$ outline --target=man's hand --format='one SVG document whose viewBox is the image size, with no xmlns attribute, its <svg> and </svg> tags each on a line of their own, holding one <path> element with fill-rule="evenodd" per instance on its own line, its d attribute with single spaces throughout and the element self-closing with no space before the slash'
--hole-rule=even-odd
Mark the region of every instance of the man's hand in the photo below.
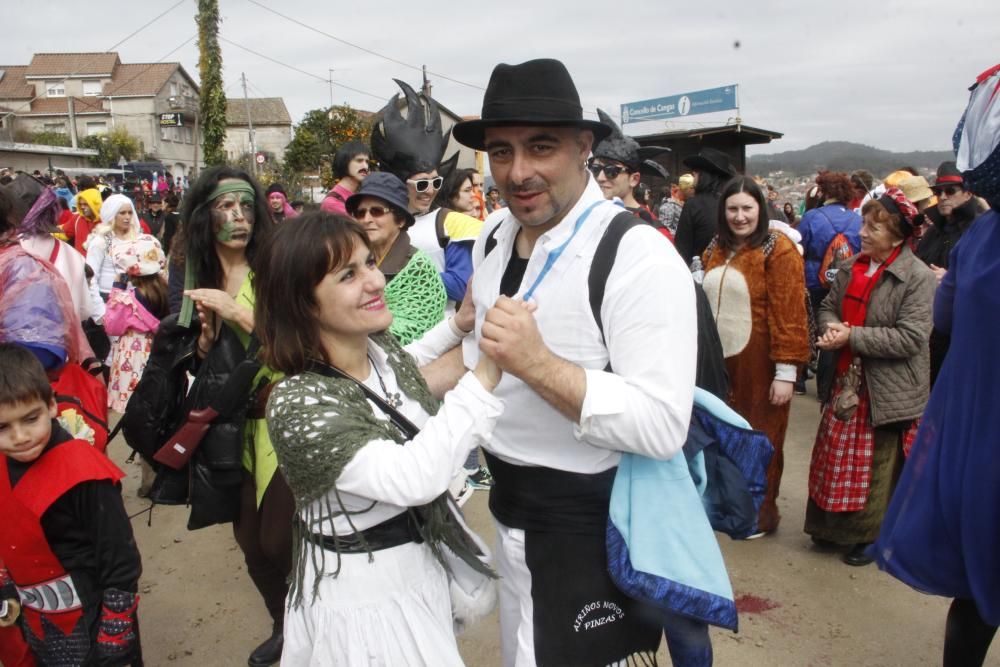
<svg viewBox="0 0 1000 667">
<path fill-rule="evenodd" d="M 475 307 L 472 296 L 472 289 L 473 281 L 471 277 L 468 281 L 466 291 L 463 299 L 454 317 L 454 323 L 460 330 L 467 333 L 472 331 L 475 325 Z"/>
<path fill-rule="evenodd" d="M 481 331 L 480 350 L 496 363 L 499 368 L 523 380 L 530 371 L 537 370 L 553 355 L 543 341 L 533 314 L 537 308 L 537 304 L 500 296 L 493 307 L 488 310 Z"/>
</svg>

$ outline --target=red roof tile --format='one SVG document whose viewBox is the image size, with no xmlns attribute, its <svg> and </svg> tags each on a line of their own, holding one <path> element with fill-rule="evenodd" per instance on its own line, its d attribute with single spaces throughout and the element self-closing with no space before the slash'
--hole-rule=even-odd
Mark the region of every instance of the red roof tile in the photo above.
<svg viewBox="0 0 1000 667">
<path fill-rule="evenodd" d="M 226 122 L 227 126 L 247 126 L 248 122 L 247 106 L 249 106 L 251 119 L 255 125 L 292 125 L 291 118 L 282 98 L 231 98 L 227 100 Z"/>
<path fill-rule="evenodd" d="M 0 72 L 2 72 L 2 76 L 0 76 L 0 99 L 29 99 L 34 97 L 35 91 L 34 86 L 28 83 L 24 77 L 28 66 L 0 66 Z"/>
<path fill-rule="evenodd" d="M 35 77 L 112 74 L 116 65 L 120 62 L 117 52 L 95 52 L 93 53 L 42 53 L 34 54 L 31 62 L 24 76 Z"/>
<path fill-rule="evenodd" d="M 105 86 L 102 95 L 125 96 L 155 96 L 161 91 L 175 71 L 180 67 L 178 63 L 167 63 L 119 64 L 115 70 L 111 83 Z"/>
</svg>

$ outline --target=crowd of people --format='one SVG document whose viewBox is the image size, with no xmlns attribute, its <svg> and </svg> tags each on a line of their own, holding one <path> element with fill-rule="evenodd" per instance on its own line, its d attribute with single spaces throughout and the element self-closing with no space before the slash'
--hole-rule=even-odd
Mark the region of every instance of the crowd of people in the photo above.
<svg viewBox="0 0 1000 667">
<path fill-rule="evenodd" d="M 945 667 L 982 664 L 1000 620 L 1000 476 L 990 450 L 997 433 L 994 339 L 1000 279 L 1000 104 L 994 101 L 1000 66 L 981 75 L 955 138 L 956 160 L 941 164 L 932 182 L 906 167 L 879 181 L 869 173 L 819 172 L 801 210 L 761 179 L 738 173 L 728 153 L 708 146 L 682 160 L 688 172 L 673 178 L 655 158 L 667 148 L 638 146 L 602 111 L 586 120 L 573 80 L 561 62 L 544 59 L 494 68 L 479 117 L 453 126 L 453 139 L 488 156 L 493 188 L 478 170 L 457 168 L 435 99 L 404 84 L 378 115 L 369 142 L 347 142 L 333 156 L 334 183 L 319 206 L 295 207 L 279 182 L 265 188 L 241 168 L 216 165 L 175 189 L 117 193 L 100 181 L 9 172 L 0 179 L 0 613 L 0 664 L 142 665 L 139 616 L 140 556 L 121 497 L 122 471 L 105 454 L 115 416 L 144 469 L 139 494 L 155 503 L 190 506 L 189 529 L 228 523 L 273 626 L 248 665 L 463 665 L 455 633 L 499 607 L 502 665 L 652 664 L 664 634 L 673 665 L 711 665 L 710 625 L 735 628 L 735 604 L 712 528 L 749 540 L 777 531 L 784 447 L 792 400 L 814 376 L 821 409 L 810 465 L 804 530 L 817 550 L 838 553 L 847 566 L 877 565 L 915 589 L 953 598 L 944 635 Z M 654 508 L 665 494 L 688 499 L 676 538 L 697 546 L 647 559 L 642 550 L 667 539 L 622 498 Z M 496 531 L 494 551 L 468 527 L 460 509 L 476 489 L 487 489 Z M 754 450 L 704 449 L 707 414 L 737 438 L 767 438 Z M 669 484 L 651 489 L 635 471 L 671 464 Z M 746 499 L 711 513 L 704 509 L 722 497 Z M 667 180 L 654 202 L 644 176 Z M 622 534 L 622 511 L 634 519 Z"/>
</svg>

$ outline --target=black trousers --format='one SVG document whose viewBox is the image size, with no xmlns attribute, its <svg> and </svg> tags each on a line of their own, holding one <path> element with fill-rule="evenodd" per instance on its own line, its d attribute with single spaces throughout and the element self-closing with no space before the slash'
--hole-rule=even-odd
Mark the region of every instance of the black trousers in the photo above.
<svg viewBox="0 0 1000 667">
<path fill-rule="evenodd" d="M 245 472 L 241 492 L 239 517 L 234 523 L 234 536 L 244 555 L 248 573 L 263 598 L 268 612 L 276 623 L 280 623 L 283 618 L 285 600 L 288 590 L 288 579 L 292 565 L 292 521 L 295 510 L 292 494 L 280 471 L 276 471 L 264 493 L 260 507 L 257 507 L 255 482 L 251 474 Z"/>
</svg>

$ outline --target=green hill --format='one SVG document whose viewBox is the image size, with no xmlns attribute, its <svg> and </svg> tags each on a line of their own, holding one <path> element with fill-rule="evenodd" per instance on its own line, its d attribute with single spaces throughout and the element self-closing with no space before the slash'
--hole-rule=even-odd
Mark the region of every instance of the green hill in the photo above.
<svg viewBox="0 0 1000 667">
<path fill-rule="evenodd" d="M 866 169 L 880 178 L 903 166 L 913 167 L 923 172 L 934 172 L 941 162 L 955 159 L 951 151 L 928 151 L 894 152 L 852 142 L 828 141 L 804 149 L 764 155 L 751 156 L 747 158 L 748 173 L 764 175 L 778 171 L 801 176 L 809 176 L 822 169 L 851 172 L 856 169 Z"/>
</svg>

